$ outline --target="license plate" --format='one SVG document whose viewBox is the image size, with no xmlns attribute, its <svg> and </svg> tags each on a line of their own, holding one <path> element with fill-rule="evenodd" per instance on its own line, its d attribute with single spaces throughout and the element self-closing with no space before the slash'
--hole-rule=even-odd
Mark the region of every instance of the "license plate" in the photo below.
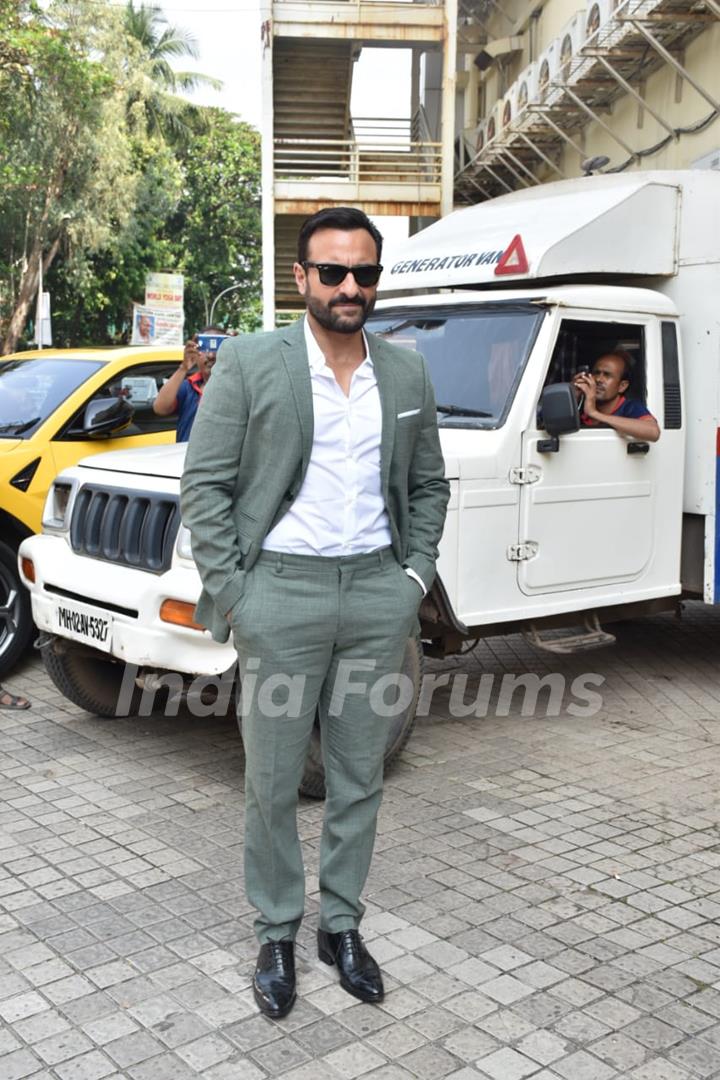
<svg viewBox="0 0 720 1080">
<path fill-rule="evenodd" d="M 54 612 L 54 631 L 59 635 L 83 642 L 94 648 L 107 652 L 111 650 L 113 622 L 110 616 L 94 608 L 68 600 L 62 600 L 57 603 Z"/>
</svg>

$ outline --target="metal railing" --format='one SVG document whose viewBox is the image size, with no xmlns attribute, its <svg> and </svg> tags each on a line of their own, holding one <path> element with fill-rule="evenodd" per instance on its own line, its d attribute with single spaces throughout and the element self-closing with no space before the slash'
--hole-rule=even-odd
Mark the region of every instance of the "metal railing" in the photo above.
<svg viewBox="0 0 720 1080">
<path fill-rule="evenodd" d="M 618 168 L 653 154 L 662 144 L 642 149 L 636 132 L 632 144 L 604 118 L 613 99 L 628 94 L 664 128 L 666 141 L 678 137 L 682 129 L 676 129 L 640 94 L 639 77 L 646 78 L 665 62 L 690 83 L 717 113 L 720 107 L 715 95 L 696 81 L 675 57 L 720 15 L 718 0 L 708 0 L 700 12 L 693 0 L 621 0 L 605 23 L 587 35 L 577 49 L 560 63 L 553 77 L 531 97 L 505 126 L 496 114 L 496 132 L 479 147 L 461 136 L 456 145 L 455 189 L 457 197 L 470 202 L 541 182 L 536 172 L 545 165 L 554 175 L 565 175 L 559 165 L 562 146 L 573 148 L 581 159 L 587 153 L 576 137 L 593 120 L 628 157 Z"/>
<path fill-rule="evenodd" d="M 318 8 L 327 7 L 337 7 L 339 2 L 344 2 L 349 7 L 359 7 L 366 4 L 371 5 L 376 4 L 386 6 L 392 6 L 400 8 L 411 8 L 415 6 L 437 7 L 443 4 L 445 0 L 311 0 L 312 4 Z M 307 0 L 279 0 L 285 6 L 296 5 L 300 8 L 307 9 L 308 5 Z"/>
<path fill-rule="evenodd" d="M 276 138 L 274 142 L 274 173 L 276 181 L 289 182 L 326 181 L 330 182 L 373 183 L 396 185 L 439 184 L 441 175 L 441 143 L 415 137 L 420 129 L 415 118 L 362 118 L 352 118 L 348 139 L 296 138 Z"/>
</svg>

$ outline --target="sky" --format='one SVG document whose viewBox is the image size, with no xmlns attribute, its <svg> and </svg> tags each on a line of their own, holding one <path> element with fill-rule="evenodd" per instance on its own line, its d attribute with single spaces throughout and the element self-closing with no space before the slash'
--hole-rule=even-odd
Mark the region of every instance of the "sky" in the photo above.
<svg viewBox="0 0 720 1080">
<path fill-rule="evenodd" d="M 241 119 L 259 127 L 261 118 L 260 70 L 261 50 L 259 5 L 253 0 L 208 0 L 205 7 L 197 0 L 157 0 L 171 25 L 188 30 L 197 39 L 200 55 L 197 61 L 185 59 L 176 66 L 189 71 L 195 70 L 222 80 L 223 90 L 203 89 L 192 94 L 192 100 L 205 105 L 217 105 L 237 114 Z M 353 87 L 352 113 L 361 117 L 409 116 L 410 50 L 364 49 L 355 67 Z M 377 218 L 378 227 L 388 240 L 407 236 L 407 218 Z"/>
<path fill-rule="evenodd" d="M 209 0 L 204 8 L 195 0 L 178 0 L 159 4 L 172 25 L 187 29 L 197 40 L 200 51 L 199 61 L 183 60 L 181 66 L 186 70 L 198 70 L 221 79 L 224 84 L 222 91 L 204 90 L 192 96 L 198 103 L 220 105 L 238 114 L 243 119 L 259 127 L 261 111 L 260 90 L 260 69 L 261 49 L 259 8 L 255 0 Z M 357 116 L 407 116 L 409 112 L 409 84 L 410 54 L 408 50 L 365 49 L 356 65 L 354 80 L 353 111 Z"/>
</svg>

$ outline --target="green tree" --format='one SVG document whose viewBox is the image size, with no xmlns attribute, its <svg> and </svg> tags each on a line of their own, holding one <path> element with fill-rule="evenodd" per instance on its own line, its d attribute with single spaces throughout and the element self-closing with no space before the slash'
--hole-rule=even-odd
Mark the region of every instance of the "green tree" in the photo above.
<svg viewBox="0 0 720 1080">
<path fill-rule="evenodd" d="M 222 83 L 217 79 L 198 73 L 175 71 L 172 61 L 189 57 L 197 60 L 199 53 L 196 39 L 184 29 L 169 25 L 159 6 L 141 3 L 136 7 L 133 0 L 128 0 L 125 12 L 125 27 L 127 32 L 139 45 L 147 61 L 144 86 L 130 105 L 141 99 L 146 116 L 148 134 L 161 137 L 174 144 L 186 145 L 191 141 L 193 134 L 204 127 L 204 111 L 185 99 L 182 95 L 200 86 L 221 87 Z"/>
<path fill-rule="evenodd" d="M 260 139 L 256 130 L 220 109 L 208 110 L 206 134 L 197 137 L 182 155 L 154 142 L 142 147 L 141 177 L 137 186 L 134 212 L 123 227 L 116 229 L 100 253 L 69 252 L 60 259 L 47 279 L 53 300 L 53 329 L 56 343 L 65 345 L 118 343 L 127 338 L 133 301 L 142 299 L 148 271 L 182 272 L 185 276 L 185 315 L 188 334 L 206 325 L 213 298 L 230 286 L 237 286 L 216 304 L 215 321 L 239 329 L 254 330 L 261 324 Z"/>
<path fill-rule="evenodd" d="M 211 109 L 207 112 L 208 131 L 194 139 L 191 149 L 180 157 L 184 175 L 183 193 L 177 211 L 168 226 L 177 254 L 176 266 L 186 274 L 185 314 L 187 328 L 194 329 L 206 322 L 213 299 L 231 285 L 239 286 L 219 301 L 214 319 L 238 329 L 255 330 L 261 322 L 261 222 L 260 209 L 261 173 L 259 132 L 221 109 Z"/>
<path fill-rule="evenodd" d="M 53 328 L 58 344 L 110 343 L 122 340 L 134 302 L 142 298 L 147 271 L 178 271 L 186 274 L 186 325 L 193 330 L 205 323 L 212 298 L 232 284 L 238 286 L 219 304 L 217 316 L 238 327 L 255 328 L 260 320 L 260 150 L 258 133 L 220 109 L 198 109 L 183 114 L 184 136 L 176 135 L 174 91 L 187 88 L 196 77 L 173 74 L 168 62 L 195 47 L 171 26 L 163 28 L 157 7 L 115 7 L 90 0 L 52 0 L 41 9 L 33 0 L 0 0 L 0 271 L 0 336 L 5 354 L 16 348 L 35 302 L 40 262 L 53 299 Z"/>
<path fill-rule="evenodd" d="M 3 29 L 11 33 L 11 52 L 3 51 L 4 62 L 0 63 L 0 98 L 3 102 L 0 153 L 0 238 L 4 261 L 0 297 L 0 330 L 4 331 L 2 353 L 12 352 L 21 336 L 37 290 L 40 264 L 46 273 L 64 244 L 69 250 L 99 250 L 106 243 L 116 222 L 126 222 L 134 204 L 138 174 L 129 151 L 132 119 L 127 110 L 128 92 L 137 92 L 137 78 L 127 49 L 121 12 L 86 0 L 53 0 L 42 9 L 27 0 L 22 0 L 2 7 Z"/>
<path fill-rule="evenodd" d="M 130 320 L 133 303 L 143 297 L 147 272 L 175 268 L 176 249 L 166 230 L 167 222 L 175 212 L 182 190 L 182 170 L 171 150 L 162 143 L 137 144 L 133 152 L 140 171 L 132 214 L 123 225 L 114 230 L 101 251 L 93 253 L 82 250 L 69 251 L 57 260 L 47 279 L 47 285 L 52 297 L 53 328 L 54 342 L 59 346 L 118 344 L 123 342 Z"/>
</svg>

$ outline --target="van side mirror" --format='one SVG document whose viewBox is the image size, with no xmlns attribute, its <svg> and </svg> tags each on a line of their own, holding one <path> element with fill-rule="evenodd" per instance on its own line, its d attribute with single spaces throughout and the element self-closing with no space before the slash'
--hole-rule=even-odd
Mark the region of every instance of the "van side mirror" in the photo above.
<svg viewBox="0 0 720 1080">
<path fill-rule="evenodd" d="M 560 435 L 577 431 L 580 427 L 580 416 L 575 391 L 571 383 L 559 383 L 544 387 L 540 402 L 540 417 L 539 424 L 551 436 L 556 437 Z"/>
</svg>

